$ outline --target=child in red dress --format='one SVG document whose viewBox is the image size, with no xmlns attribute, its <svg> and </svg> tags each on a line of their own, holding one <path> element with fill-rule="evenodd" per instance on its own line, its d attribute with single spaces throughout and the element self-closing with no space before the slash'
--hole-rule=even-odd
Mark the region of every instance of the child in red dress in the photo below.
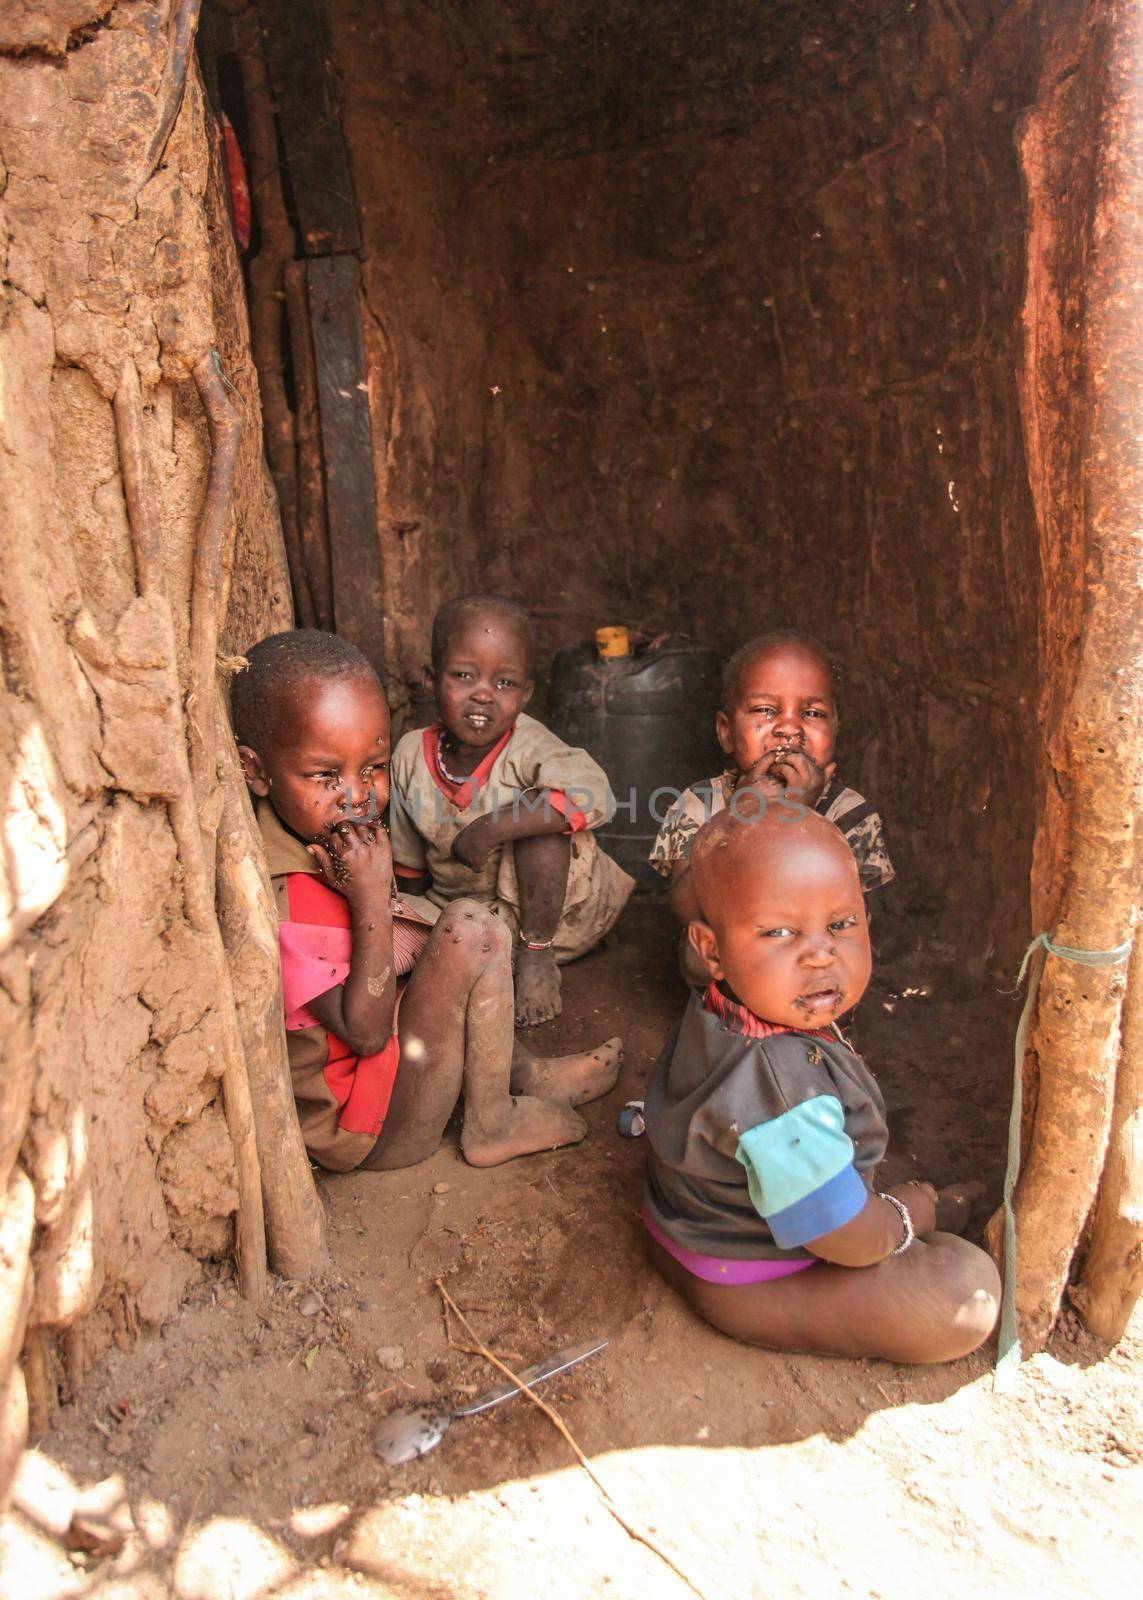
<svg viewBox="0 0 1143 1600">
<path fill-rule="evenodd" d="M 587 1127 L 573 1108 L 611 1089 L 621 1062 L 620 1040 L 581 1055 L 539 1061 L 514 1044 L 510 934 L 500 921 L 473 901 L 455 900 L 432 926 L 395 893 L 389 839 L 380 817 L 389 796 L 389 710 L 382 688 L 367 659 L 348 642 L 314 630 L 299 630 L 267 637 L 249 653 L 249 668 L 234 681 L 232 704 L 239 751 L 265 841 L 280 914 L 284 996 L 291 1074 L 303 1134 L 312 1159 L 333 1170 L 405 1167 L 432 1155 L 463 1089 L 462 1151 L 471 1163 L 484 1166 L 581 1140 Z"/>
</svg>

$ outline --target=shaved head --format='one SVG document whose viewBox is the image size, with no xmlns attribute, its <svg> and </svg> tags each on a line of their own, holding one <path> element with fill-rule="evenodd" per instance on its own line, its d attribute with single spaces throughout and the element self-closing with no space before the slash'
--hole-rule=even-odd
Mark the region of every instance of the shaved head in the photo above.
<svg viewBox="0 0 1143 1600">
<path fill-rule="evenodd" d="M 731 807 L 713 816 L 696 834 L 690 860 L 694 886 L 705 920 L 717 928 L 736 914 L 749 916 L 754 889 L 760 884 L 796 883 L 808 873 L 836 875 L 839 885 L 850 884 L 861 895 L 856 863 L 845 838 L 834 825 L 812 809 L 781 799 L 767 799 L 749 790 L 734 795 Z"/>
<path fill-rule="evenodd" d="M 690 922 L 687 937 L 713 977 L 759 1017 L 786 1028 L 807 1029 L 826 1027 L 858 1002 L 869 980 L 871 960 L 867 919 L 856 863 L 844 835 L 820 814 L 788 800 L 768 800 L 749 790 L 736 793 L 729 808 L 715 815 L 696 835 L 689 860 L 702 919 Z"/>
</svg>

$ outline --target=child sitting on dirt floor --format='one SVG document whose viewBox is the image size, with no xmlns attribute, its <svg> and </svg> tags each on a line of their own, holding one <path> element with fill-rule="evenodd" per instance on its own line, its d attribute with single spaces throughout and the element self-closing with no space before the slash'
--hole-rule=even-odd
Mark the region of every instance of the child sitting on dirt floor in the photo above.
<svg viewBox="0 0 1143 1600">
<path fill-rule="evenodd" d="M 482 1167 L 582 1140 L 587 1126 L 572 1108 L 610 1091 L 623 1056 L 618 1038 L 586 1054 L 539 1061 L 513 1043 L 511 937 L 503 924 L 472 900 L 456 899 L 435 924 L 395 896 L 389 838 L 380 820 L 389 792 L 389 710 L 381 685 L 366 658 L 352 644 L 317 630 L 299 630 L 268 636 L 249 652 L 249 667 L 233 683 L 232 707 L 240 757 L 257 809 L 279 912 L 285 1016 L 292 1082 L 306 1148 L 314 1161 L 334 1171 L 404 1168 L 433 1154 L 463 1090 L 462 1150 L 468 1162 Z"/>
<path fill-rule="evenodd" d="M 692 992 L 686 1012 L 658 1062 L 644 1103 L 649 1149 L 643 1214 L 656 1267 L 700 1315 L 724 1332 L 768 1348 L 926 1363 L 953 1359 L 981 1345 L 996 1320 L 1000 1282 L 991 1258 L 950 1231 L 967 1221 L 967 1192 L 912 1182 L 878 1193 L 871 1182 L 888 1142 L 883 1103 L 876 1082 L 834 1025 L 860 999 L 870 977 L 871 958 L 865 905 L 853 852 L 835 826 L 800 804 L 745 795 L 736 813 L 726 809 L 698 831 L 691 855 L 692 889 L 700 909 L 687 932 L 710 977 L 706 993 Z"/>
<path fill-rule="evenodd" d="M 396 870 L 401 883 L 445 908 L 463 894 L 495 909 L 515 936 L 515 1016 L 523 1026 L 544 1022 L 561 1011 L 559 965 L 589 951 L 617 921 L 634 882 L 596 843 L 590 830 L 604 822 L 614 808 L 606 773 L 581 749 L 570 747 L 523 711 L 532 697 L 535 637 L 530 615 L 514 601 L 492 594 L 469 594 L 446 603 L 435 617 L 426 686 L 435 694 L 438 723 L 403 735 L 393 755 L 391 829 Z"/>
<path fill-rule="evenodd" d="M 871 803 L 836 779 L 835 747 L 838 727 L 836 674 L 824 649 L 807 635 L 776 631 L 747 642 L 732 656 L 723 673 L 722 706 L 715 720 L 719 744 L 734 763 L 718 776 L 687 789 L 666 815 L 649 858 L 651 866 L 669 879 L 669 903 L 684 928 L 697 914 L 688 860 L 695 835 L 704 822 L 730 805 L 735 794 L 749 788 L 766 797 L 784 796 L 810 807 L 836 824 L 851 845 L 865 892 L 889 882 L 895 875 L 883 842 L 881 819 Z M 687 947 L 680 960 L 688 982 L 701 983 L 705 974 Z"/>
</svg>

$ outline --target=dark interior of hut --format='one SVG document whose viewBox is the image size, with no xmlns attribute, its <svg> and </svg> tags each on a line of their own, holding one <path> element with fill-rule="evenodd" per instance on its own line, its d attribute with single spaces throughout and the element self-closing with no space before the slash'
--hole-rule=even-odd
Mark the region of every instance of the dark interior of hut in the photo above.
<svg viewBox="0 0 1143 1600">
<path fill-rule="evenodd" d="M 515 595 L 536 615 L 542 642 L 538 715 L 553 654 L 607 624 L 683 634 L 726 655 L 754 633 L 785 626 L 817 634 L 837 657 L 842 685 L 841 771 L 880 808 L 897 876 L 874 902 L 875 981 L 853 1024 L 886 1093 L 892 1128 L 890 1178 L 983 1179 L 975 1236 L 1000 1193 L 1015 1010 L 1010 978 L 1025 937 L 1032 841 L 1038 573 L 1018 395 L 1017 359 L 1024 262 L 1016 119 L 1035 94 L 1042 39 L 1023 8 L 988 0 L 921 6 L 909 0 L 837 3 L 647 0 L 330 0 L 328 41 L 312 35 L 348 154 L 360 289 L 380 582 L 339 553 L 331 498 L 329 548 L 301 552 L 311 617 L 351 632 L 384 670 L 400 728 L 426 720 L 421 678 L 433 609 L 452 593 L 479 586 Z M 420 1338 L 433 1279 L 444 1273 L 509 1345 L 528 1318 L 570 1341 L 606 1323 L 647 1332 L 648 1280 L 637 1224 L 642 1150 L 616 1136 L 616 1110 L 640 1094 L 683 996 L 664 896 L 638 894 L 609 944 L 566 970 L 563 1015 L 528 1038 L 542 1050 L 624 1033 L 628 1060 L 616 1093 L 590 1110 L 588 1144 L 490 1176 L 464 1168 L 454 1141 L 417 1173 L 321 1178 L 338 1269 L 361 1291 L 359 1331 L 387 1346 Z M 307 228 L 288 136 L 289 96 L 278 92 L 284 203 L 297 246 L 332 276 L 344 241 Z M 205 28 L 209 85 L 247 135 L 242 76 Z M 432 1478 L 448 1487 L 471 1480 L 476 1456 L 459 1443 Z M 646 1417 L 612 1416 L 613 1443 L 641 1439 Z M 503 1473 L 533 1460 L 523 1434 L 504 1443 Z M 302 407 L 289 350 L 282 354 L 284 399 Z M 428 1375 L 445 1381 L 457 1359 L 443 1345 Z M 387 1296 L 373 1298 L 379 1227 Z M 670 1362 L 682 1312 L 655 1353 Z M 345 202 L 329 167 L 315 184 Z M 343 470 L 360 484 L 361 454 Z"/>
<path fill-rule="evenodd" d="M 725 654 L 756 632 L 786 626 L 819 634 L 839 660 L 843 695 L 842 772 L 882 809 L 898 870 L 878 916 L 884 956 L 895 959 L 922 941 L 930 973 L 947 991 L 970 995 L 1011 969 L 1027 917 L 1038 575 L 1017 392 L 1016 355 L 1023 281 L 1022 212 L 1014 123 L 1035 90 L 1039 33 L 1011 25 L 1010 5 L 672 3 L 439 4 L 333 0 L 328 59 L 356 197 L 382 560 L 383 659 L 399 716 L 409 726 L 426 710 L 419 684 L 432 611 L 447 594 L 476 586 L 508 591 L 529 606 L 541 626 L 540 700 L 551 654 L 609 622 L 685 633 Z M 237 72 L 224 56 L 217 77 L 240 130 L 244 114 Z M 294 206 L 289 159 L 283 161 L 287 208 Z"/>
<path fill-rule="evenodd" d="M 314 8 L 259 7 L 276 91 L 284 200 L 300 251 L 338 260 L 338 228 L 357 229 L 381 565 L 380 610 L 361 615 L 362 573 L 335 566 L 325 619 L 352 625 L 387 675 L 400 729 L 427 720 L 421 676 L 432 612 L 448 594 L 475 587 L 505 591 L 528 605 L 540 625 L 539 716 L 553 652 L 616 622 L 645 634 L 681 633 L 726 655 L 754 633 L 787 626 L 819 635 L 838 659 L 842 695 L 841 774 L 881 809 L 897 879 L 877 894 L 874 916 L 880 982 L 915 1005 L 970 1000 L 993 1011 L 1023 942 L 1033 821 L 1032 763 L 1038 575 L 1016 382 L 1024 239 L 1015 122 L 1035 90 L 1040 40 L 999 3 L 919 7 L 911 0 L 837 4 L 478 0 L 464 7 L 413 0 L 332 0 L 325 40 Z M 318 228 L 298 205 L 307 152 L 293 156 L 289 75 L 305 48 L 323 71 L 349 165 L 318 177 Z M 242 138 L 247 114 L 233 57 L 219 55 L 216 84 Z M 1008 1050 L 1001 1026 L 986 1049 L 1000 1114 Z M 625 938 L 644 920 L 667 940 L 666 909 L 654 902 L 635 906 Z M 606 974 L 607 952 L 584 969 L 585 1001 Z M 297 404 L 289 351 L 283 357 L 286 400 Z M 338 205 L 338 186 L 352 186 L 353 220 Z M 987 1128 L 990 1148 L 1001 1145 L 1000 1115 Z"/>
</svg>

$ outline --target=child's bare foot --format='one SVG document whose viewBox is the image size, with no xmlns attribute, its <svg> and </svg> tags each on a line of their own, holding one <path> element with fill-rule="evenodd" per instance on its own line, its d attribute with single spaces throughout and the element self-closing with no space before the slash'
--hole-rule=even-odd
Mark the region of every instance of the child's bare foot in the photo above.
<svg viewBox="0 0 1143 1600">
<path fill-rule="evenodd" d="M 614 1087 L 623 1059 L 622 1040 L 615 1036 L 591 1051 L 552 1058 L 533 1058 L 518 1044 L 514 1052 L 511 1079 L 512 1091 L 540 1095 L 562 1101 L 571 1106 L 579 1106 L 606 1095 Z"/>
<path fill-rule="evenodd" d="M 937 1230 L 959 1235 L 963 1233 L 968 1224 L 974 1207 L 984 1194 L 984 1185 L 976 1180 L 944 1187 L 938 1191 L 935 1226 Z"/>
<path fill-rule="evenodd" d="M 560 973 L 552 949 L 532 951 L 522 946 L 517 955 L 515 978 L 515 1021 L 522 1026 L 531 1026 L 545 1022 L 559 1015 L 562 1009 Z"/>
<path fill-rule="evenodd" d="M 580 1142 L 587 1133 L 587 1125 L 577 1113 L 561 1101 L 526 1095 L 513 1095 L 506 1099 L 503 1114 L 493 1119 L 486 1118 L 479 1128 L 475 1125 L 476 1119 L 466 1112 L 461 1137 L 462 1152 L 470 1165 L 489 1168 L 517 1157 Z"/>
</svg>

